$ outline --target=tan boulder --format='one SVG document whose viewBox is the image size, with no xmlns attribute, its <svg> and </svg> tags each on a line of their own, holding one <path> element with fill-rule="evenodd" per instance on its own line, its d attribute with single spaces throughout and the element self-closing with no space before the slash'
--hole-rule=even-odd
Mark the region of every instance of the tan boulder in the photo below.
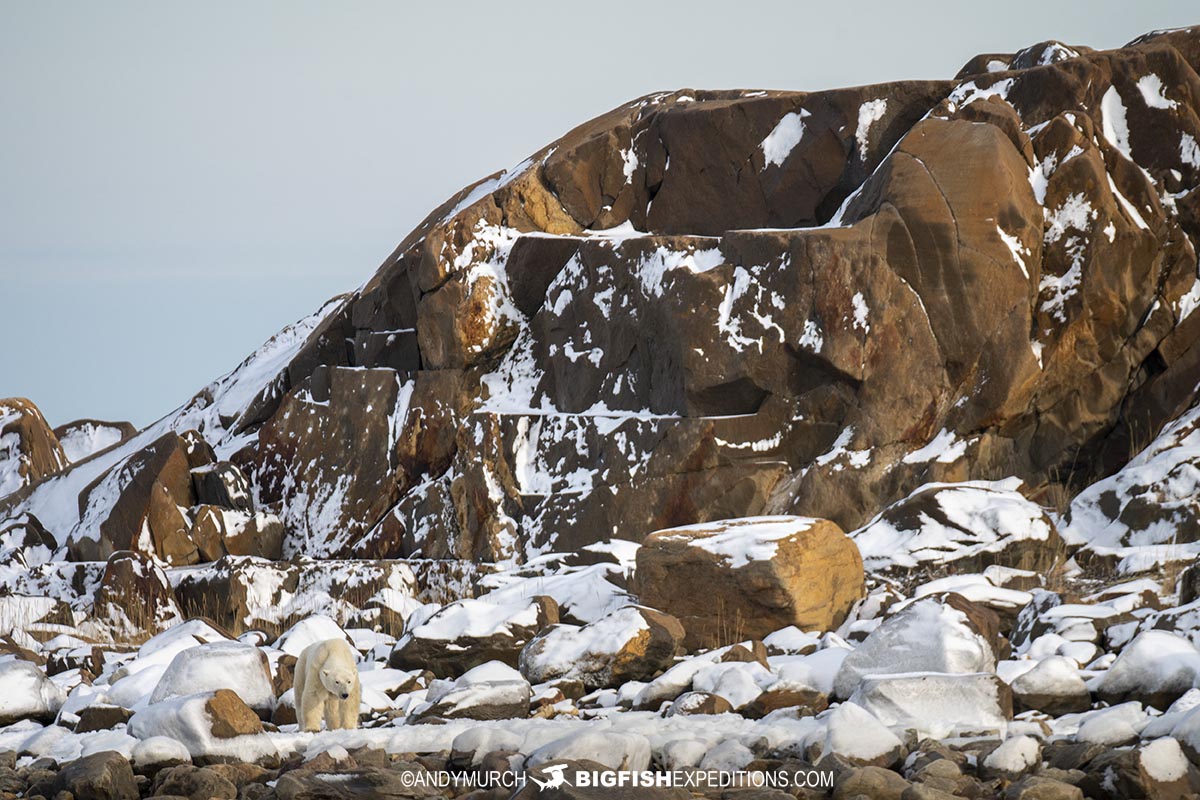
<svg viewBox="0 0 1200 800">
<path fill-rule="evenodd" d="M 791 624 L 805 630 L 830 630 L 840 624 L 864 590 L 863 566 L 857 547 L 834 522 L 798 517 L 753 517 L 659 531 L 647 537 L 637 555 L 635 587 L 641 601 L 679 617 L 686 631 L 685 645 L 690 649 L 761 637 Z"/>
</svg>

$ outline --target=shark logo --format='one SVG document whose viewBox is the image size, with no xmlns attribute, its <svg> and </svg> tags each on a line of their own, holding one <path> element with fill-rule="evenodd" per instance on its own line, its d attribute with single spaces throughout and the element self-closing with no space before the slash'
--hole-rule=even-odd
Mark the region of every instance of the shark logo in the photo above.
<svg viewBox="0 0 1200 800">
<path fill-rule="evenodd" d="M 562 786 L 566 784 L 566 779 L 564 772 L 567 764 L 554 764 L 542 769 L 543 775 L 549 776 L 544 779 L 540 779 L 532 775 L 528 776 L 543 790 L 554 789 Z"/>
</svg>

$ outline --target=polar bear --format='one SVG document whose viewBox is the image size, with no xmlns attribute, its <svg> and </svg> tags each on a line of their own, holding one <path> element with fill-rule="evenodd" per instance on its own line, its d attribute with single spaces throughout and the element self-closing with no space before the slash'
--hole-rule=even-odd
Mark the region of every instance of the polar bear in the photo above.
<svg viewBox="0 0 1200 800">
<path fill-rule="evenodd" d="M 358 728 L 361 691 L 355 653 L 343 639 L 331 639 L 311 644 L 302 651 L 296 663 L 294 675 L 294 692 L 297 721 L 303 732 L 319 732 L 322 715 L 328 730 Z"/>
</svg>

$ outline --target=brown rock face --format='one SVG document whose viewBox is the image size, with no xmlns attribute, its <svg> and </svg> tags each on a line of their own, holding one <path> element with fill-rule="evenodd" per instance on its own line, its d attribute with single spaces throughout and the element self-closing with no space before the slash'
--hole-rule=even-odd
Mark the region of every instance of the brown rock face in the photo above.
<svg viewBox="0 0 1200 800">
<path fill-rule="evenodd" d="M 36 405 L 24 398 L 0 399 L 0 499 L 65 468 L 69 463 L 57 438 Z"/>
<path fill-rule="evenodd" d="M 855 544 L 831 521 L 789 517 L 743 519 L 660 531 L 647 537 L 637 555 L 635 587 L 641 601 L 678 617 L 686 630 L 685 644 L 688 649 L 716 646 L 749 638 L 759 638 L 791 624 L 806 630 L 829 630 L 838 626 L 865 589 L 862 562 Z"/>
<path fill-rule="evenodd" d="M 263 733 L 263 727 L 258 715 L 240 699 L 236 692 L 226 689 L 220 689 L 215 692 L 213 697 L 206 702 L 205 708 L 211 719 L 211 728 L 213 736 L 220 738 L 232 738 L 237 736 Z"/>
<path fill-rule="evenodd" d="M 186 442 L 176 434 L 168 433 L 119 462 L 96 478 L 79 496 L 82 530 L 67 542 L 72 555 L 76 560 L 103 560 L 118 550 L 136 550 L 146 553 L 157 553 L 160 557 L 178 563 L 194 563 L 197 559 L 196 547 L 189 540 L 187 523 L 179 509 L 192 507 L 194 500 Z"/>
</svg>

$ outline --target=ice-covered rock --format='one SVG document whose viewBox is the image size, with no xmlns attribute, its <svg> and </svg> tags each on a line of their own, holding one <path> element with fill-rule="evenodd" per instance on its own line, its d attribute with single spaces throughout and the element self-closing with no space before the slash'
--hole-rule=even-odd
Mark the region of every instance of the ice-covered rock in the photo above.
<svg viewBox="0 0 1200 800">
<path fill-rule="evenodd" d="M 836 628 L 863 593 L 863 576 L 858 551 L 837 525 L 827 520 L 800 517 L 755 517 L 662 530 L 647 536 L 637 554 L 636 587 L 642 602 L 677 616 L 685 627 L 687 648 L 722 645 L 736 638 L 759 638 L 786 626 L 823 631 Z"/>
<path fill-rule="evenodd" d="M 557 604 L 550 597 L 540 596 L 527 601 L 523 600 L 508 604 L 497 604 L 485 599 L 463 599 L 444 606 L 425 619 L 412 619 L 413 626 L 405 631 L 391 651 L 389 663 L 400 670 L 428 669 L 441 677 L 458 675 L 480 664 L 495 660 L 517 667 L 522 648 L 540 631 L 559 622 Z"/>
<path fill-rule="evenodd" d="M 862 706 L 885 725 L 902 730 L 915 730 L 935 738 L 959 735 L 1004 733 L 1012 716 L 1012 704 L 1010 690 L 996 675 L 989 673 L 960 674 L 928 673 L 869 675 L 862 678 L 848 702 Z"/>
<path fill-rule="evenodd" d="M 834 694 L 843 698 L 851 696 L 864 676 L 916 672 L 969 673 L 994 672 L 997 659 L 992 647 L 967 614 L 951 605 L 927 599 L 918 601 L 886 620 L 843 660 L 835 682 Z"/>
<path fill-rule="evenodd" d="M 904 754 L 904 743 L 876 717 L 860 705 L 847 702 L 836 707 L 825 716 L 826 730 L 821 756 L 836 755 L 852 763 L 888 767 L 896 763 Z"/>
<path fill-rule="evenodd" d="M 0 661 L 0 726 L 5 726 L 23 719 L 34 719 L 48 722 L 52 720 L 65 701 L 66 695 L 62 689 L 46 677 L 42 670 L 30 662 L 18 660 Z"/>
<path fill-rule="evenodd" d="M 260 649 L 238 642 L 216 642 L 183 650 L 174 657 L 163 674 L 150 697 L 150 703 L 158 703 L 171 698 L 223 689 L 230 689 L 265 719 L 269 719 L 276 700 L 268 659 Z"/>
<path fill-rule="evenodd" d="M 868 524 L 850 534 L 861 551 L 865 568 L 871 572 L 908 573 L 950 567 L 957 573 L 981 572 L 991 564 L 1046 573 L 1065 557 L 1065 547 L 1046 511 L 1019 493 L 1023 483 L 1015 477 L 1003 480 L 929 484 L 887 508 Z"/>
<path fill-rule="evenodd" d="M 1031 669 L 1018 676 L 1011 682 L 1014 704 L 1017 711 L 1036 710 L 1055 716 L 1086 711 L 1092 706 L 1090 693 L 1075 661 L 1065 656 L 1051 656 L 1040 661 Z"/>
<path fill-rule="evenodd" d="M 1039 766 L 1041 762 L 1041 745 L 1036 738 L 1026 735 L 1009 737 L 983 759 L 981 772 L 984 778 L 1000 777 L 1011 781 Z"/>
<path fill-rule="evenodd" d="M 1139 702 L 1128 702 L 1088 713 L 1081 716 L 1075 736 L 1078 741 L 1113 747 L 1123 746 L 1135 741 L 1151 719 Z"/>
<path fill-rule="evenodd" d="M 579 680 L 589 689 L 619 686 L 627 681 L 648 679 L 671 665 L 684 637 L 683 629 L 674 617 L 641 606 L 628 606 L 584 626 L 556 625 L 535 637 L 520 653 L 521 672 L 532 683 L 542 683 L 556 679 Z"/>
<path fill-rule="evenodd" d="M 1129 699 L 1164 710 L 1187 691 L 1200 685 L 1200 653 L 1188 639 L 1166 631 L 1145 631 L 1127 645 L 1097 684 L 1097 692 L 1101 698 L 1113 704 Z"/>
</svg>

